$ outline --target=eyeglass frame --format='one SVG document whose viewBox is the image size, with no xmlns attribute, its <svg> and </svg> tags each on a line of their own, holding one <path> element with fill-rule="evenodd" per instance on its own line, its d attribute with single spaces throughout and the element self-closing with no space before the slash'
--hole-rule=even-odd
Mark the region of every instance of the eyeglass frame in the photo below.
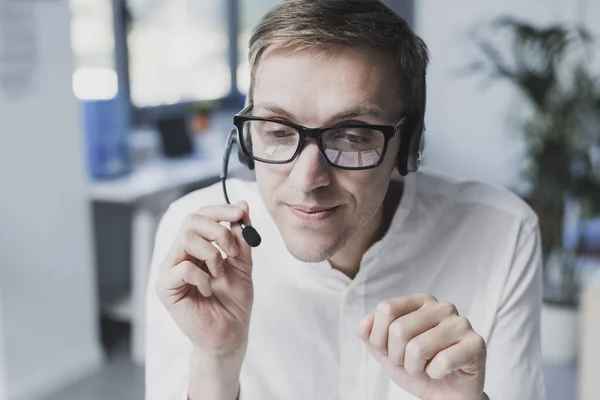
<svg viewBox="0 0 600 400">
<path fill-rule="evenodd" d="M 252 108 L 254 104 L 250 104 L 238 113 L 234 115 L 233 119 L 238 135 L 238 143 L 243 153 L 252 160 L 269 164 L 287 164 L 293 162 L 300 154 L 307 138 L 315 140 L 319 149 L 320 154 L 331 167 L 347 170 L 366 170 L 375 168 L 382 164 L 385 157 L 389 141 L 395 135 L 399 133 L 407 117 L 403 116 L 399 122 L 393 125 L 389 124 L 358 124 L 334 125 L 316 128 L 308 128 L 292 122 L 274 118 L 268 118 L 246 115 Z M 337 165 L 330 161 L 325 152 L 322 141 L 322 134 L 327 131 L 342 128 L 366 128 L 379 131 L 384 134 L 384 143 L 378 163 L 369 166 L 355 167 L 346 167 Z M 257 157 L 250 154 L 245 145 L 243 135 L 244 124 L 250 121 L 261 121 L 277 123 L 293 128 L 299 133 L 299 142 L 296 150 L 289 160 L 281 161 L 268 160 Z"/>
</svg>

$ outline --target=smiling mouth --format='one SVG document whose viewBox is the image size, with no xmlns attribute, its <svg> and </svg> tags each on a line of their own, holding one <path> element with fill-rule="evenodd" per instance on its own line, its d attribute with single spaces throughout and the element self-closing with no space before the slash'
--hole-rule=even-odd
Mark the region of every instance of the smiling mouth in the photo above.
<svg viewBox="0 0 600 400">
<path fill-rule="evenodd" d="M 314 221 L 323 220 L 331 216 L 338 210 L 340 206 L 328 207 L 319 207 L 321 206 L 309 207 L 292 205 L 288 205 L 293 214 L 298 217 L 304 220 L 310 220 Z"/>
</svg>

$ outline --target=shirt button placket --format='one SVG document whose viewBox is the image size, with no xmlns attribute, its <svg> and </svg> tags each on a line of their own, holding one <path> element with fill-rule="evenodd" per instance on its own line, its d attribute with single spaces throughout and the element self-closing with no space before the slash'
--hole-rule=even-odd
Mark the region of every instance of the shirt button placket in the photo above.
<svg viewBox="0 0 600 400">
<path fill-rule="evenodd" d="M 364 345 L 356 335 L 356 322 L 364 313 L 364 304 L 361 296 L 357 296 L 356 288 L 351 287 L 344 292 L 341 300 L 340 313 L 340 366 L 341 364 L 339 387 L 340 399 L 347 400 L 365 400 L 363 369 L 363 350 Z"/>
</svg>

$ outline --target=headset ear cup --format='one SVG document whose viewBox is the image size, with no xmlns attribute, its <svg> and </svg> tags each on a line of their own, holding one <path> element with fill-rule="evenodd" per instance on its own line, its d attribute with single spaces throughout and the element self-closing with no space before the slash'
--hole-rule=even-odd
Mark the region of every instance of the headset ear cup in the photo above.
<svg viewBox="0 0 600 400">
<path fill-rule="evenodd" d="M 238 141 L 238 139 L 236 136 L 235 142 L 237 146 L 238 150 L 238 159 L 241 164 L 245 166 L 250 170 L 254 170 L 255 166 L 254 160 L 246 155 Z M 247 150 L 251 151 L 251 148 Z"/>
<path fill-rule="evenodd" d="M 401 176 L 405 176 L 410 173 L 417 171 L 421 160 L 424 147 L 424 131 L 423 124 L 419 123 L 415 123 L 412 128 L 409 123 L 407 127 L 401 134 L 401 143 L 397 158 L 397 167 Z"/>
<path fill-rule="evenodd" d="M 410 147 L 409 154 L 407 162 L 407 171 L 410 173 L 417 172 L 422 158 L 424 147 L 425 138 L 423 125 L 420 124 L 411 136 L 410 143 Z"/>
<path fill-rule="evenodd" d="M 405 129 L 400 132 L 400 147 L 397 155 L 396 162 L 398 171 L 401 176 L 406 176 L 408 173 L 407 167 L 408 161 L 409 145 L 408 145 L 410 138 L 410 133 Z"/>
<path fill-rule="evenodd" d="M 421 162 L 425 148 L 425 114 L 427 91 L 425 73 L 422 81 L 422 89 L 420 95 L 419 106 L 412 115 L 409 115 L 401 135 L 401 144 L 397 162 L 398 170 L 403 177 L 410 173 L 417 172 Z"/>
</svg>

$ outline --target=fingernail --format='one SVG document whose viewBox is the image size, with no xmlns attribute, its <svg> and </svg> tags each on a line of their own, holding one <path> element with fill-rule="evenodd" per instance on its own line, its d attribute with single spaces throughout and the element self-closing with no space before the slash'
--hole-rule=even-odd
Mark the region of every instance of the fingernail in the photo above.
<svg viewBox="0 0 600 400">
<path fill-rule="evenodd" d="M 241 217 L 242 213 L 242 210 L 240 208 L 236 208 L 231 211 L 231 215 L 235 218 L 237 218 Z"/>
<path fill-rule="evenodd" d="M 237 255 L 239 250 L 237 245 L 235 244 L 231 244 L 229 248 L 229 252 L 231 256 L 235 256 Z"/>
</svg>

